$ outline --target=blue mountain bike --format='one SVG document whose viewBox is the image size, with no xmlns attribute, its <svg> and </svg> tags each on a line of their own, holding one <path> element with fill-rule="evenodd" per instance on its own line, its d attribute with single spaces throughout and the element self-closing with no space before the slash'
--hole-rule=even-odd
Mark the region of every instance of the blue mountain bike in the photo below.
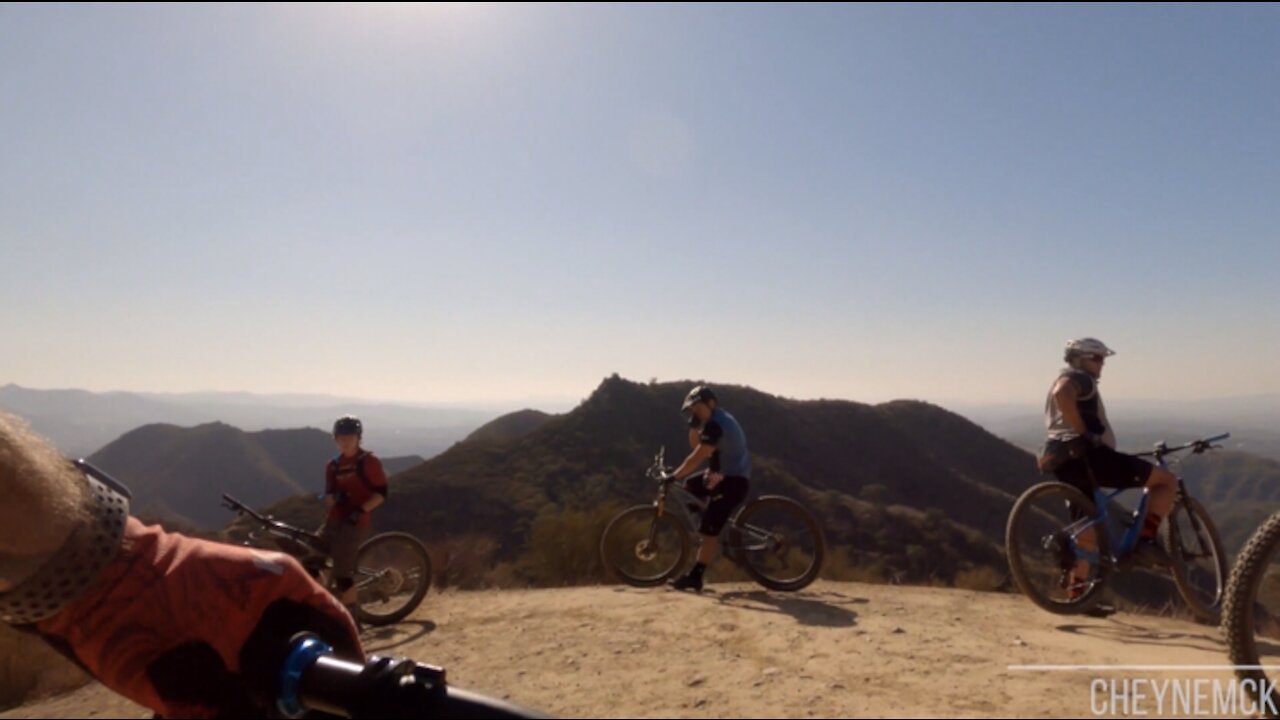
<svg viewBox="0 0 1280 720">
<path fill-rule="evenodd" d="M 1149 499 L 1146 488 L 1111 490 L 1095 487 L 1092 499 L 1070 484 L 1054 481 L 1034 485 L 1017 500 L 1008 519 L 1006 547 L 1011 574 L 1020 590 L 1039 607 L 1058 614 L 1075 614 L 1090 610 L 1097 604 L 1109 574 L 1141 566 L 1134 557 Z M 1174 507 L 1161 526 L 1158 539 L 1170 559 L 1168 569 L 1181 596 L 1198 619 L 1215 625 L 1219 621 L 1228 571 L 1226 554 L 1216 528 L 1205 507 L 1188 493 L 1184 480 L 1179 476 Z M 1137 456 L 1153 458 L 1160 467 L 1167 468 L 1166 458 L 1186 449 L 1197 455 L 1215 447 L 1230 435 L 1226 434 L 1173 447 L 1158 442 L 1153 450 Z M 1138 493 L 1136 506 L 1131 511 L 1117 501 L 1125 493 Z"/>
</svg>

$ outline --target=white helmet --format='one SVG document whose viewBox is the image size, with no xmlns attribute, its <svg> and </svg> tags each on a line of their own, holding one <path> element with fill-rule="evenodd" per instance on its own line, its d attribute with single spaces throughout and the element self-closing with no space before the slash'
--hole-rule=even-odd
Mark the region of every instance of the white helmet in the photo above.
<svg viewBox="0 0 1280 720">
<path fill-rule="evenodd" d="M 1088 337 L 1069 340 L 1066 344 L 1064 355 L 1064 359 L 1069 362 L 1075 357 L 1082 355 L 1096 355 L 1105 357 L 1115 355 L 1115 352 L 1110 349 L 1102 342 L 1095 338 Z"/>
</svg>

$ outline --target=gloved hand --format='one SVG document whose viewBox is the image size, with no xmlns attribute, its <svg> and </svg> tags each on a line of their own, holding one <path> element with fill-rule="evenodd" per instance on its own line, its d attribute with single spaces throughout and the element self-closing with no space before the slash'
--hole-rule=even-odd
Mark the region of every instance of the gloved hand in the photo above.
<svg viewBox="0 0 1280 720">
<path fill-rule="evenodd" d="M 362 517 L 366 516 L 366 511 L 362 508 L 356 508 L 347 516 L 346 521 L 349 524 L 355 526 L 359 524 Z"/>
<path fill-rule="evenodd" d="M 187 538 L 130 519 L 119 554 L 89 591 L 58 614 L 33 626 L 56 647 L 68 649 L 107 687 L 165 717 L 266 717 L 272 710 L 273 696 L 292 635 L 304 631 L 314 632 L 352 661 L 364 661 L 358 633 L 341 604 L 287 555 Z"/>
</svg>

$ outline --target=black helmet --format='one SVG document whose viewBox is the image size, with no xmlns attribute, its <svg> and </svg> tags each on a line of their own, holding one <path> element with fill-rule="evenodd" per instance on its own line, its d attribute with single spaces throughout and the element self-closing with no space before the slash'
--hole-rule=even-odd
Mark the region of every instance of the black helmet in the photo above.
<svg viewBox="0 0 1280 720">
<path fill-rule="evenodd" d="M 716 395 L 708 386 L 700 385 L 692 389 L 687 395 L 681 408 L 681 412 L 687 412 L 695 405 L 701 402 L 710 402 L 716 400 Z"/>
<path fill-rule="evenodd" d="M 358 417 L 350 415 L 346 415 L 335 421 L 333 428 L 333 434 L 335 437 L 343 435 L 351 435 L 362 436 L 362 424 Z"/>
</svg>

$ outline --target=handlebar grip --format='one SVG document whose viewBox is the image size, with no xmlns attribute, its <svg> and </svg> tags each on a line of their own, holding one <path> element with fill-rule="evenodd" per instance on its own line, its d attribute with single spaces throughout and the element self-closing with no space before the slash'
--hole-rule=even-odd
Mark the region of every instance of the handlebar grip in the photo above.
<svg viewBox="0 0 1280 720">
<path fill-rule="evenodd" d="M 1220 442 L 1229 438 L 1230 438 L 1230 433 L 1224 433 L 1214 437 L 1208 438 L 1203 442 L 1209 443 L 1213 443 Z"/>
</svg>

